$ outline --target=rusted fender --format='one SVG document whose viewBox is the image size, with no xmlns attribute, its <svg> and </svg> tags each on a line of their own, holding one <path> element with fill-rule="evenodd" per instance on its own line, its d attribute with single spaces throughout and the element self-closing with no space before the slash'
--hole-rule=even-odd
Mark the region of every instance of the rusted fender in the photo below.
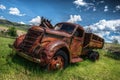
<svg viewBox="0 0 120 80">
<path fill-rule="evenodd" d="M 54 56 L 57 51 L 63 48 L 65 48 L 70 52 L 68 45 L 63 41 L 57 40 L 59 41 L 54 41 L 50 43 L 46 46 L 45 52 L 47 56 L 48 59 L 50 59 Z M 68 54 L 70 53 L 65 53 Z M 69 55 L 68 57 L 70 57 Z"/>
<path fill-rule="evenodd" d="M 25 37 L 25 33 L 24 35 L 22 35 L 16 38 L 16 39 L 13 45 L 15 48 L 19 48 L 18 47 Z"/>
</svg>

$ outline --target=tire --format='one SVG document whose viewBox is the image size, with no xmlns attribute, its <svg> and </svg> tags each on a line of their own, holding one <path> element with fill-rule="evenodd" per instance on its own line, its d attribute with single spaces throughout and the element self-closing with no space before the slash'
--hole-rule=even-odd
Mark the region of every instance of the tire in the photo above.
<svg viewBox="0 0 120 80">
<path fill-rule="evenodd" d="M 92 61 L 100 60 L 99 59 L 99 53 L 96 51 L 91 51 L 91 53 L 89 53 L 88 58 Z"/>
<path fill-rule="evenodd" d="M 49 63 L 47 68 L 48 68 L 49 71 L 54 70 L 60 70 L 65 69 L 68 65 L 68 57 L 66 53 L 64 51 L 60 50 L 57 52 L 56 53 L 54 57 L 53 57 Z"/>
</svg>

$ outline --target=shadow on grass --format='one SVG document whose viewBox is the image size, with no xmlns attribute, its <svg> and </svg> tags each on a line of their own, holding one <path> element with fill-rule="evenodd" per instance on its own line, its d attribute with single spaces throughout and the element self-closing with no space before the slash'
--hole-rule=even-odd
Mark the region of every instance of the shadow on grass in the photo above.
<svg viewBox="0 0 120 80">
<path fill-rule="evenodd" d="M 15 54 L 12 59 L 13 62 L 20 65 L 24 66 L 24 68 L 30 70 L 31 72 L 34 68 L 37 72 L 37 70 L 42 71 L 43 71 L 42 67 L 40 67 L 40 65 L 36 63 L 32 62 L 29 61 L 20 56 L 16 54 Z"/>
<path fill-rule="evenodd" d="M 65 70 L 57 71 L 48 71 L 46 68 L 48 67 L 41 67 L 40 64 L 35 63 L 27 60 L 20 56 L 15 53 L 10 53 L 8 56 L 7 60 L 7 64 L 11 65 L 12 67 L 16 69 L 16 71 L 24 73 L 24 74 L 28 74 L 28 76 L 30 72 L 30 75 L 34 75 L 38 74 L 38 75 L 42 74 L 42 75 L 51 73 L 52 74 L 56 74 L 56 73 L 60 75 L 61 75 L 65 72 L 63 71 L 67 71 L 64 69 Z M 85 62 L 88 62 L 83 64 L 82 62 L 82 66 L 81 63 L 81 62 L 79 63 L 75 63 L 69 64 L 67 68 L 66 69 L 69 68 L 67 69 L 73 68 L 74 70 L 74 68 L 79 66 L 80 64 L 82 68 L 84 66 L 85 66 L 89 65 L 86 63 L 92 62 L 90 63 L 95 63 L 87 59 L 85 59 Z M 13 66 L 14 63 L 15 66 Z M 23 69 L 25 70 L 20 70 Z M 17 65 L 19 66 L 16 66 Z"/>
<path fill-rule="evenodd" d="M 68 65 L 70 66 L 68 67 L 74 67 L 72 68 L 77 67 L 81 64 L 79 63 L 72 63 Z"/>
<path fill-rule="evenodd" d="M 40 64 L 34 63 L 27 60 L 23 58 L 15 53 L 11 53 L 7 56 L 6 61 L 7 61 L 7 65 L 8 65 L 13 68 L 18 72 L 21 72 L 25 74 L 32 74 L 30 73 L 35 74 L 40 74 L 47 71 L 47 70 L 40 66 Z"/>
<path fill-rule="evenodd" d="M 39 75 L 43 74 L 42 75 L 47 74 L 51 73 L 49 74 L 54 74 L 59 73 L 57 74 L 62 75 L 64 71 L 65 70 L 55 71 L 48 71 L 46 65 L 45 67 L 41 67 L 40 64 L 32 62 L 20 56 L 15 53 L 13 53 L 11 52 L 7 57 L 7 64 L 16 69 L 18 72 L 21 72 L 27 75 L 37 75 L 35 74 Z M 13 67 L 13 65 L 11 64 L 17 65 L 19 66 L 15 66 Z M 20 70 L 21 68 L 25 70 Z"/>
</svg>

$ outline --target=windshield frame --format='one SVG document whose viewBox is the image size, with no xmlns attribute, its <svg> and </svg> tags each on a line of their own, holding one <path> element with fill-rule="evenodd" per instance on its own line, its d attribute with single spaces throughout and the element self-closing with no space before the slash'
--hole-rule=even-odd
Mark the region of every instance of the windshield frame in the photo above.
<svg viewBox="0 0 120 80">
<path fill-rule="evenodd" d="M 62 31 L 70 34 L 74 34 L 73 33 L 75 29 L 76 25 L 74 25 L 70 23 L 59 23 L 55 25 L 54 30 L 58 31 Z M 63 28 L 63 25 L 65 29 L 65 27 L 70 29 L 71 28 L 73 29 L 69 30 L 71 31 L 60 29 Z"/>
</svg>

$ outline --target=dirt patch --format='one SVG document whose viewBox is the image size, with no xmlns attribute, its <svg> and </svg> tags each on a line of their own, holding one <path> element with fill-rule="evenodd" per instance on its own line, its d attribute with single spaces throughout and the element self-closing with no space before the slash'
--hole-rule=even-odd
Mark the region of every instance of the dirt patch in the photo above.
<svg viewBox="0 0 120 80">
<path fill-rule="evenodd" d="M 0 31 L 6 30 L 5 31 L 9 28 L 0 26 Z"/>
<path fill-rule="evenodd" d="M 18 37 L 19 36 L 27 33 L 25 31 L 17 30 Z"/>
</svg>

